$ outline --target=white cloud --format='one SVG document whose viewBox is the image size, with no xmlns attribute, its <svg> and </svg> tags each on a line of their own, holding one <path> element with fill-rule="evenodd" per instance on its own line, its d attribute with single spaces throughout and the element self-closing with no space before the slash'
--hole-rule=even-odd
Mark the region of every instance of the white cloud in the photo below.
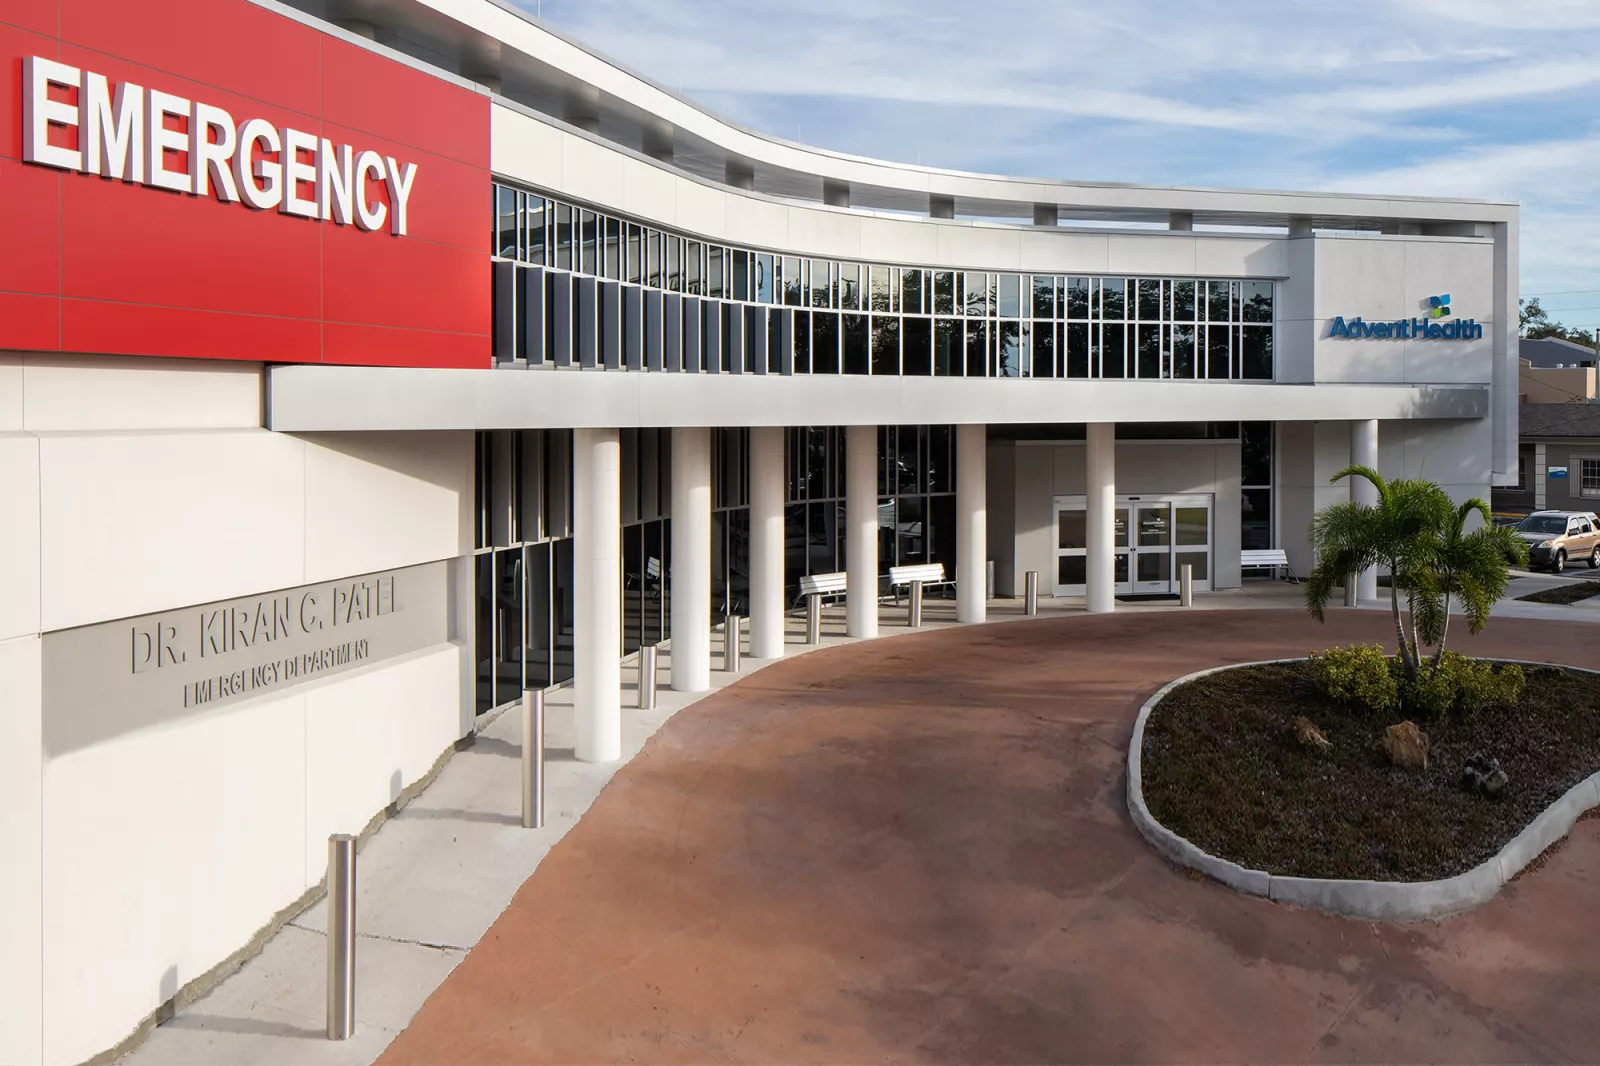
<svg viewBox="0 0 1600 1066">
<path fill-rule="evenodd" d="M 1600 0 L 1128 0 L 1112 5 L 1081 0 L 873 0 L 815 0 L 803 5 L 751 5 L 741 0 L 543 0 L 544 18 L 594 47 L 748 125 L 840 150 L 974 170 L 1092 179 L 1355 190 L 1520 199 L 1524 206 L 1523 277 L 1553 288 L 1600 287 L 1600 260 L 1579 254 L 1580 236 L 1600 237 L 1600 224 L 1586 220 L 1598 195 L 1595 100 L 1600 64 Z"/>
</svg>

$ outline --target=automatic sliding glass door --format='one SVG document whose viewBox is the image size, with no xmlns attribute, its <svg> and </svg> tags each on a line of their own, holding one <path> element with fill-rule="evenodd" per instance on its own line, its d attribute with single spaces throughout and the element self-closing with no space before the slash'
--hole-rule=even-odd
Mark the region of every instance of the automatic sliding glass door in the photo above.
<svg viewBox="0 0 1600 1066">
<path fill-rule="evenodd" d="M 1143 495 L 1117 498 L 1114 514 L 1113 577 L 1116 596 L 1141 595 L 1176 595 L 1182 565 L 1191 565 L 1195 591 L 1210 591 L 1211 498 L 1209 494 L 1176 496 Z M 1081 596 L 1086 593 L 1087 547 L 1085 498 L 1081 496 L 1059 496 L 1055 498 L 1055 555 L 1054 596 Z"/>
</svg>

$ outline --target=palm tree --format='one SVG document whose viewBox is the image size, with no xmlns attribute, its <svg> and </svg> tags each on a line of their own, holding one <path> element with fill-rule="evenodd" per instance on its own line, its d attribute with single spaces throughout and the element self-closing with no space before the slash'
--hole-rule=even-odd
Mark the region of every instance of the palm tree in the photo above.
<svg viewBox="0 0 1600 1066">
<path fill-rule="evenodd" d="M 1506 558 L 1525 558 L 1525 546 L 1507 530 L 1493 526 L 1484 501 L 1475 498 L 1457 507 L 1436 483 L 1420 479 L 1386 479 L 1367 466 L 1352 465 L 1330 479 L 1335 483 L 1349 476 L 1363 477 L 1378 490 L 1377 506 L 1345 502 L 1325 508 L 1314 516 L 1309 536 L 1317 562 L 1305 586 L 1307 610 L 1320 622 L 1336 585 L 1373 566 L 1384 566 L 1390 573 L 1390 596 L 1400 661 L 1409 681 L 1419 676 L 1424 645 L 1438 646 L 1430 665 L 1435 673 L 1441 663 L 1452 595 L 1465 606 L 1471 632 L 1476 633 L 1486 625 L 1490 606 L 1504 593 L 1508 580 Z M 1486 520 L 1483 527 L 1466 534 L 1465 522 L 1476 511 Z M 1405 592 L 1408 618 L 1402 618 L 1400 595 Z"/>
<path fill-rule="evenodd" d="M 1457 506 L 1442 530 L 1433 531 L 1425 541 L 1411 585 L 1416 591 L 1412 615 L 1420 617 L 1419 629 L 1427 643 L 1437 645 L 1431 666 L 1436 675 L 1442 661 L 1449 622 L 1449 609 L 1452 596 L 1458 597 L 1468 621 L 1470 633 L 1477 634 L 1487 625 L 1490 608 L 1505 592 L 1509 582 L 1507 558 L 1526 562 L 1526 544 L 1508 528 L 1494 525 L 1489 508 L 1481 499 L 1473 498 Z M 1484 524 L 1470 534 L 1465 532 L 1466 521 L 1474 512 L 1480 515 Z"/>
</svg>

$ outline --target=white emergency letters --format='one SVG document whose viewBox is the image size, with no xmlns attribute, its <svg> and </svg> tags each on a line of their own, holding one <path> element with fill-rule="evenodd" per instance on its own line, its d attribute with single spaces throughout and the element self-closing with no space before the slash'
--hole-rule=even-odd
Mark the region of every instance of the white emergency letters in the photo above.
<svg viewBox="0 0 1600 1066">
<path fill-rule="evenodd" d="M 256 117 L 239 122 L 223 108 L 127 82 L 113 86 L 104 75 L 36 56 L 24 59 L 23 158 L 29 162 L 222 201 L 376 231 L 387 223 L 393 235 L 407 234 L 408 205 L 419 167 L 369 149 L 362 150 Z M 59 133 L 52 144 L 51 130 L 72 131 Z M 76 103 L 64 98 L 75 91 Z"/>
</svg>

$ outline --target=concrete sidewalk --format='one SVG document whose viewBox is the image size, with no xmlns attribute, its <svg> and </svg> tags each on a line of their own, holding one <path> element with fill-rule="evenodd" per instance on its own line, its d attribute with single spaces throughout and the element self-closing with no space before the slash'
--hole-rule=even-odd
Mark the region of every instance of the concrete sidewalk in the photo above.
<svg viewBox="0 0 1600 1066">
<path fill-rule="evenodd" d="M 358 867 L 357 1031 L 350 1041 L 332 1042 L 323 1038 L 326 969 L 325 906 L 319 901 L 278 931 L 259 954 L 206 996 L 184 1008 L 119 1061 L 134 1066 L 193 1064 L 368 1064 L 375 1060 L 489 928 L 556 843 L 578 822 L 614 776 L 674 714 L 738 680 L 720 670 L 720 636 L 713 638 L 712 692 L 685 695 L 669 690 L 670 648 L 662 648 L 658 708 L 651 713 L 630 709 L 636 701 L 634 665 L 624 666 L 623 761 L 602 765 L 579 763 L 572 755 L 573 713 L 571 688 L 551 692 L 547 704 L 547 823 L 541 831 L 520 828 L 520 716 L 514 712 L 480 718 L 476 742 L 446 762 L 433 784 L 378 829 L 360 851 Z M 1194 610 L 1300 609 L 1302 589 L 1294 584 L 1261 580 L 1239 589 L 1197 596 Z M 905 628 L 905 606 L 885 603 L 880 611 L 880 639 L 921 631 Z M 953 601 L 929 599 L 923 631 L 955 627 Z M 844 636 L 843 608 L 826 612 L 822 648 L 856 642 Z M 1527 604 L 1531 616 L 1600 620 L 1600 612 Z M 1040 598 L 1040 616 L 1083 614 L 1082 600 Z M 1118 604 L 1118 615 L 1183 611 L 1170 600 Z M 988 613 L 992 623 L 1022 620 L 1021 600 L 994 600 Z M 811 650 L 803 642 L 803 618 L 790 617 L 787 657 Z M 740 678 L 773 662 L 745 659 Z M 1361 607 L 1389 610 L 1387 599 Z"/>
<path fill-rule="evenodd" d="M 431 786 L 380 827 L 361 849 L 358 862 L 357 1030 L 352 1040 L 336 1042 L 325 1040 L 325 902 L 319 901 L 288 923 L 238 972 L 154 1030 L 146 1041 L 119 1060 L 129 1066 L 329 1064 L 367 1064 L 375 1060 L 496 919 L 553 846 L 576 824 L 615 774 L 671 716 L 738 679 L 720 670 L 720 634 L 713 638 L 712 690 L 690 695 L 670 690 L 670 646 L 661 650 L 657 710 L 638 711 L 635 661 L 624 666 L 623 760 L 601 765 L 578 762 L 572 753 L 574 723 L 571 688 L 556 690 L 547 699 L 546 828 L 528 831 L 520 826 L 520 715 L 514 711 L 481 717 L 475 744 L 448 760 Z M 954 602 L 930 599 L 925 609 L 925 629 L 954 626 Z M 826 611 L 822 648 L 846 644 L 842 607 Z M 904 608 L 886 604 L 882 612 L 882 637 L 906 632 Z M 802 618 L 790 618 L 787 655 L 806 652 Z M 771 662 L 745 658 L 741 677 Z M 1020 609 L 999 601 L 997 615 L 1020 614 Z M 1041 601 L 1051 610 L 1073 610 L 1069 602 Z"/>
</svg>

